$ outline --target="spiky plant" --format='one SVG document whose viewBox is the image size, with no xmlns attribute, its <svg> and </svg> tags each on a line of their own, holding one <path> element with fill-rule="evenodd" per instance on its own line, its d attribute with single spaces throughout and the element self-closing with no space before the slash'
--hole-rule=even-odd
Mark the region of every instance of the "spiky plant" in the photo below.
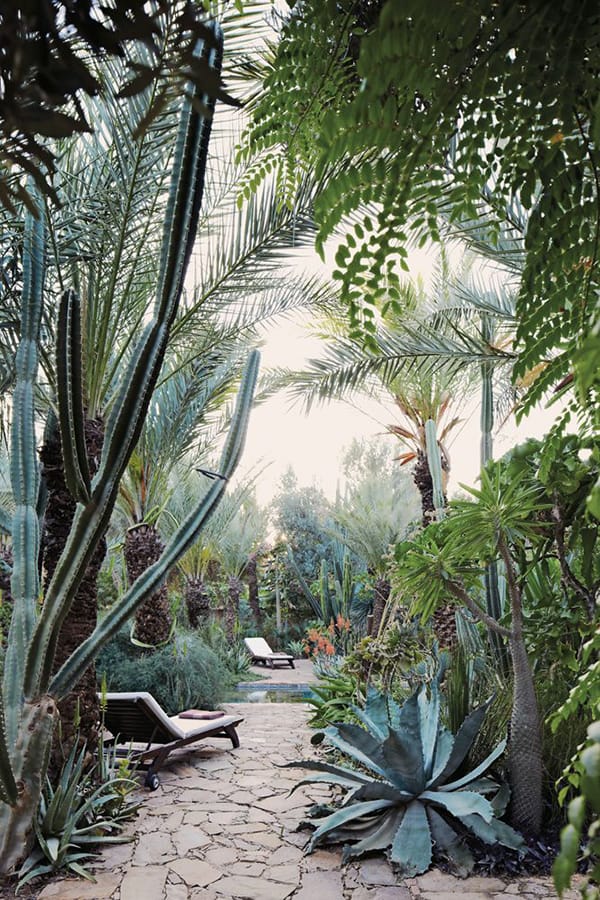
<svg viewBox="0 0 600 900">
<path fill-rule="evenodd" d="M 91 481 L 85 462 L 82 399 L 78 391 L 78 307 L 76 294 L 67 290 L 62 297 L 67 377 L 57 381 L 59 418 L 67 482 L 78 501 L 69 537 L 40 603 L 38 568 L 39 539 L 38 504 L 40 477 L 37 459 L 34 407 L 45 266 L 44 217 L 27 214 L 23 250 L 23 292 L 11 436 L 11 484 L 14 502 L 12 522 L 13 561 L 12 588 L 14 606 L 5 660 L 0 705 L 0 874 L 10 873 L 29 848 L 57 714 L 57 701 L 71 691 L 100 649 L 132 615 L 139 604 L 163 582 L 167 574 L 192 543 L 217 504 L 241 454 L 257 370 L 258 356 L 251 353 L 220 464 L 221 477 L 211 484 L 168 543 L 160 560 L 132 586 L 104 619 L 53 675 L 53 662 L 60 633 L 89 562 L 103 536 L 116 499 L 120 480 L 135 446 L 161 369 L 195 237 L 211 123 L 196 108 L 207 109 L 208 97 L 183 97 L 165 217 L 155 307 L 145 321 L 131 353 L 127 371 L 115 385 L 115 401 L 109 417 L 97 475 Z M 205 65 L 219 68 L 221 33 L 215 28 L 212 44 L 197 48 Z"/>
<path fill-rule="evenodd" d="M 502 741 L 487 758 L 465 774 L 459 774 L 477 735 L 489 703 L 473 712 L 463 723 L 455 736 L 441 723 L 439 690 L 435 682 L 428 688 L 424 685 L 400 707 L 389 696 L 370 690 L 364 709 L 352 708 L 361 725 L 343 724 L 326 728 L 316 739 L 324 739 L 357 768 L 310 760 L 287 764 L 316 771 L 293 788 L 308 783 L 323 783 L 348 789 L 339 808 L 331 808 L 317 819 L 308 848 L 310 853 L 317 845 L 344 842 L 344 861 L 368 852 L 389 850 L 389 858 L 409 877 L 426 871 L 432 863 L 432 846 L 463 870 L 473 867 L 473 857 L 463 840 L 469 831 L 484 842 L 518 848 L 523 844 L 520 836 L 497 817 L 504 811 L 507 798 L 505 787 L 485 774 L 504 751 L 507 742 Z"/>
</svg>

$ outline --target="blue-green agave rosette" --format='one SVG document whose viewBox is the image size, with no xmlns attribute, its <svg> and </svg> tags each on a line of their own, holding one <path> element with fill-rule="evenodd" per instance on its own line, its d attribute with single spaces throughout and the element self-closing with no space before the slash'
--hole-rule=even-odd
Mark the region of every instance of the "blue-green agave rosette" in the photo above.
<svg viewBox="0 0 600 900">
<path fill-rule="evenodd" d="M 436 684 L 427 687 L 423 686 L 401 706 L 373 690 L 369 691 L 365 709 L 353 709 L 362 725 L 344 724 L 329 727 L 314 737 L 318 740 L 322 738 L 362 768 L 357 770 L 324 762 L 307 760 L 287 764 L 312 770 L 316 773 L 301 781 L 294 789 L 308 783 L 327 783 L 348 789 L 340 807 L 319 818 L 308 847 L 310 853 L 318 844 L 345 843 L 344 861 L 368 852 L 390 850 L 389 857 L 407 876 L 425 872 L 432 863 L 433 846 L 463 870 L 470 870 L 474 859 L 461 838 L 467 829 L 487 844 L 500 844 L 518 850 L 523 844 L 521 836 L 497 817 L 503 813 L 508 800 L 508 787 L 483 774 L 504 752 L 506 741 L 502 741 L 486 759 L 466 774 L 456 777 L 473 744 L 491 701 L 471 713 L 454 736 L 440 721 L 440 697 Z"/>
</svg>

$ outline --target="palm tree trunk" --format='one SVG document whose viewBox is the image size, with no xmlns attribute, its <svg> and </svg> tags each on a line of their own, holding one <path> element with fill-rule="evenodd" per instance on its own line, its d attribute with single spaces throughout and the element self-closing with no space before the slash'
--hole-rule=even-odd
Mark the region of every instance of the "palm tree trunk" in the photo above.
<svg viewBox="0 0 600 900">
<path fill-rule="evenodd" d="M 257 558 L 256 554 L 252 554 L 249 558 L 246 567 L 246 578 L 248 586 L 248 601 L 254 617 L 258 633 L 262 633 L 263 621 L 262 611 L 260 605 L 257 569 Z"/>
<path fill-rule="evenodd" d="M 385 578 L 381 577 L 376 580 L 374 587 L 373 602 L 373 613 L 372 620 L 370 624 L 371 634 L 375 637 L 378 635 L 380 628 L 386 604 L 390 594 L 391 587 L 390 582 Z"/>
<path fill-rule="evenodd" d="M 210 605 L 210 598 L 202 579 L 198 577 L 189 577 L 186 581 L 184 589 L 184 598 L 190 627 L 195 629 L 208 620 Z"/>
<path fill-rule="evenodd" d="M 228 580 L 228 597 L 226 613 L 226 634 L 230 641 L 233 641 L 235 637 L 235 629 L 239 619 L 239 612 L 240 598 L 242 587 L 242 583 L 237 576 L 230 576 Z"/>
<path fill-rule="evenodd" d="M 415 466 L 413 472 L 413 479 L 421 497 L 422 513 L 422 523 L 424 527 L 435 521 L 436 515 L 433 481 L 429 467 L 426 453 L 419 448 Z M 450 649 L 456 645 L 458 639 L 456 628 L 455 609 L 453 604 L 449 604 L 436 610 L 432 617 L 432 626 L 437 640 L 440 647 Z M 449 466 L 444 454 L 441 454 L 441 463 L 443 471 L 447 473 Z M 447 500 L 444 492 L 444 505 Z"/>
<path fill-rule="evenodd" d="M 42 537 L 42 555 L 45 584 L 50 582 L 70 531 L 76 505 L 65 483 L 60 435 L 57 427 L 47 434 L 40 453 L 48 494 Z M 75 689 L 58 703 L 59 723 L 54 742 L 50 771 L 55 773 L 59 770 L 64 754 L 68 754 L 75 740 L 82 744 L 86 743 L 92 753 L 98 738 L 99 709 L 95 666 L 91 664 Z M 59 637 L 53 668 L 55 673 L 77 647 L 94 632 L 97 621 L 97 577 L 106 553 L 106 543 L 103 538 L 98 544 L 75 596 L 69 613 L 63 624 Z M 90 472 L 92 477 L 97 470 L 102 448 L 104 429 L 102 419 L 85 419 L 85 436 Z"/>
<path fill-rule="evenodd" d="M 169 603 L 167 585 L 163 586 L 140 605 L 135 615 L 135 636 L 138 641 L 149 646 L 155 646 L 165 642 L 169 639 L 172 627 L 172 619 Z M 159 559 L 164 549 L 164 544 L 156 528 L 144 522 L 129 529 L 126 536 L 124 550 L 127 574 L 130 585 L 154 563 Z"/>
</svg>

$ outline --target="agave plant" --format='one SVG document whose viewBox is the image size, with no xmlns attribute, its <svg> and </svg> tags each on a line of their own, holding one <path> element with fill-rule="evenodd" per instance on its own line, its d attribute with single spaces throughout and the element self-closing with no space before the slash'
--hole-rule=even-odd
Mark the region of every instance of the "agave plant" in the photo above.
<svg viewBox="0 0 600 900">
<path fill-rule="evenodd" d="M 517 850 L 523 844 L 520 835 L 496 817 L 504 811 L 508 798 L 507 786 L 483 775 L 504 751 L 506 742 L 502 741 L 488 757 L 473 769 L 463 774 L 463 766 L 491 701 L 470 713 L 455 736 L 440 722 L 440 691 L 435 683 L 428 689 L 423 685 L 401 707 L 389 697 L 371 689 L 364 709 L 353 709 L 361 725 L 345 724 L 329 727 L 314 737 L 313 741 L 325 738 L 335 748 L 360 766 L 360 770 L 318 761 L 304 761 L 287 764 L 314 770 L 319 773 L 303 780 L 298 785 L 317 782 L 337 785 L 348 789 L 340 807 L 321 817 L 308 845 L 309 853 L 319 844 L 345 841 L 344 860 L 373 851 L 390 849 L 389 859 L 410 876 L 426 871 L 432 863 L 432 845 L 464 870 L 472 867 L 473 859 L 462 838 L 468 831 L 486 843 L 499 843 Z"/>
<path fill-rule="evenodd" d="M 121 833 L 126 821 L 135 815 L 141 802 L 131 802 L 127 798 L 138 786 L 136 781 L 126 774 L 104 772 L 100 785 L 94 786 L 93 774 L 86 765 L 87 748 L 73 745 L 55 786 L 47 779 L 41 798 L 37 818 L 35 822 L 36 845 L 20 870 L 19 887 L 39 875 L 66 869 L 93 881 L 93 877 L 81 863 L 94 857 L 93 848 L 110 843 L 123 843 L 133 839 Z M 101 758 L 99 765 L 101 772 L 105 765 Z"/>
</svg>

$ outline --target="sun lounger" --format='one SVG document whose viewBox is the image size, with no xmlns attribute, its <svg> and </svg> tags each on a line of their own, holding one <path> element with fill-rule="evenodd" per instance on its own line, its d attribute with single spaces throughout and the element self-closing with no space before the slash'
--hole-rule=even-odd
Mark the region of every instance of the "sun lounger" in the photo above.
<svg viewBox="0 0 600 900">
<path fill-rule="evenodd" d="M 132 757 L 134 761 L 147 766 L 146 785 L 154 791 L 160 783 L 156 772 L 164 763 L 172 751 L 205 738 L 221 737 L 230 739 L 233 747 L 240 747 L 236 726 L 243 721 L 242 717 L 223 714 L 214 719 L 215 712 L 206 713 L 200 710 L 188 710 L 186 715 L 168 716 L 149 692 L 106 693 L 106 707 L 103 724 L 113 737 L 108 739 L 107 743 L 130 744 L 133 750 Z M 135 749 L 134 744 L 145 744 L 144 749 Z"/>
<path fill-rule="evenodd" d="M 245 646 L 252 658 L 252 662 L 264 665 L 273 668 L 278 665 L 289 665 L 292 669 L 295 668 L 293 656 L 283 653 L 274 653 L 264 638 L 260 637 L 244 638 Z"/>
</svg>

